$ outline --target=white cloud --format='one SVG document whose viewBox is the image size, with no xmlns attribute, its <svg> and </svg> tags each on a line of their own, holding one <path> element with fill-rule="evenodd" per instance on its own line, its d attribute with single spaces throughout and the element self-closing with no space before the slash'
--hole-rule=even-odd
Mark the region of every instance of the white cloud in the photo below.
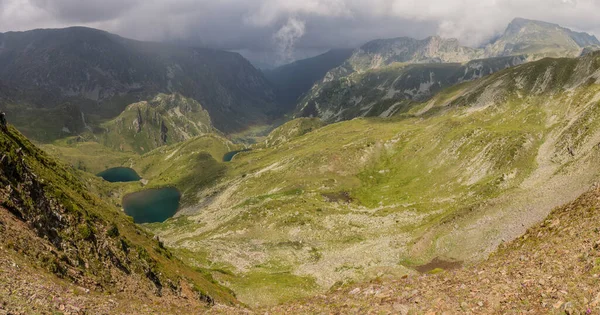
<svg viewBox="0 0 600 315">
<path fill-rule="evenodd" d="M 298 39 L 302 37 L 305 33 L 305 22 L 293 17 L 288 19 L 287 23 L 284 25 L 274 34 L 273 38 L 277 46 L 277 51 L 281 59 L 280 63 L 286 63 L 292 61 L 295 46 Z"/>
</svg>

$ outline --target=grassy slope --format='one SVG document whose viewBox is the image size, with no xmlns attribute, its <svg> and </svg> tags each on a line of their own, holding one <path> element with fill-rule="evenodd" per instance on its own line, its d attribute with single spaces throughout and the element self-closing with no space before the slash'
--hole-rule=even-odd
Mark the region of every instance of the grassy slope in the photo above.
<svg viewBox="0 0 600 315">
<path fill-rule="evenodd" d="M 600 140 L 597 73 L 600 63 L 597 54 L 581 59 L 548 59 L 507 70 L 475 82 L 460 85 L 445 91 L 431 101 L 391 119 L 357 119 L 327 126 L 273 147 L 239 154 L 226 167 L 224 175 L 212 186 L 198 192 L 199 204 L 183 208 L 184 217 L 148 227 L 160 235 L 186 262 L 225 270 L 221 279 L 232 286 L 242 300 L 254 305 L 275 303 L 316 292 L 335 283 L 384 275 L 399 275 L 413 272 L 407 266 L 423 263 L 437 256 L 471 261 L 485 257 L 504 240 L 515 238 L 544 217 L 553 207 L 579 196 L 597 177 L 597 144 Z M 269 295 L 259 289 L 274 288 Z M 241 278 L 230 277 L 229 273 L 239 274 Z"/>
<path fill-rule="evenodd" d="M 225 166 L 221 159 L 228 152 L 242 148 L 238 145 L 233 144 L 221 136 L 213 134 L 209 134 L 194 138 L 188 141 L 159 148 L 142 156 L 136 157 L 132 162 L 130 166 L 138 171 L 142 177 L 150 179 L 148 187 L 174 186 L 183 193 L 182 204 L 192 204 L 197 201 L 196 192 L 220 179 L 224 175 Z"/>
<path fill-rule="evenodd" d="M 411 276 L 404 279 L 379 279 L 366 283 L 350 285 L 334 290 L 325 295 L 279 306 L 264 311 L 271 313 L 318 314 L 339 313 L 343 314 L 386 313 L 412 314 L 433 313 L 471 313 L 494 314 L 519 313 L 550 314 L 594 314 L 600 311 L 600 232 L 598 224 L 600 217 L 600 190 L 596 187 L 572 202 L 556 209 L 542 222 L 527 230 L 524 235 L 513 241 L 502 245 L 499 250 L 484 261 L 456 270 L 442 271 L 435 275 L 428 274 Z"/>
<path fill-rule="evenodd" d="M 54 141 L 52 144 L 38 144 L 42 149 L 65 162 L 80 170 L 96 174 L 101 172 L 109 168 L 120 166 L 127 165 L 130 160 L 136 156 L 133 152 L 124 152 L 111 149 L 97 142 L 89 141 L 77 141 L 78 137 L 72 137 Z"/>
<path fill-rule="evenodd" d="M 40 268 L 87 288 L 103 292 L 129 294 L 136 292 L 152 295 L 154 291 L 165 297 L 165 302 L 177 304 L 178 292 L 182 287 L 194 288 L 188 297 L 194 300 L 201 293 L 209 296 L 219 303 L 234 303 L 236 300 L 227 289 L 216 284 L 207 273 L 199 269 L 195 270 L 184 265 L 146 232 L 138 227 L 118 209 L 106 203 L 93 193 L 96 188 L 87 186 L 89 181 L 79 181 L 80 174 L 49 157 L 10 126 L 8 133 L 0 132 L 0 145 L 2 149 L 0 179 L 0 209 L 2 216 L 1 228 L 3 248 L 12 257 L 23 257 L 33 263 L 33 268 Z M 8 294 L 17 306 L 25 301 L 18 298 L 24 287 L 19 287 Z"/>
<path fill-rule="evenodd" d="M 272 131 L 268 136 L 263 143 L 256 145 L 256 147 L 260 147 L 263 145 L 267 147 L 271 147 L 276 146 L 289 141 L 294 138 L 299 137 L 312 131 L 324 126 L 324 123 L 320 119 L 316 118 L 299 118 L 286 123 Z"/>
</svg>

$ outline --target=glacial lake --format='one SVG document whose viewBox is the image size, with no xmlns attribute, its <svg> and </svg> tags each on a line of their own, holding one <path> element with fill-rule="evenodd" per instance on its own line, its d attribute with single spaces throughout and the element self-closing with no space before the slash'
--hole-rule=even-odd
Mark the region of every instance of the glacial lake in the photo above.
<svg viewBox="0 0 600 315">
<path fill-rule="evenodd" d="M 243 152 L 247 152 L 252 150 L 250 149 L 242 149 L 244 150 L 239 150 L 233 151 L 226 153 L 223 157 L 223 161 L 226 162 L 230 162 L 236 154 Z"/>
<path fill-rule="evenodd" d="M 176 188 L 151 189 L 126 195 L 123 199 L 122 203 L 126 214 L 133 217 L 135 223 L 150 223 L 163 222 L 175 215 L 179 207 L 181 197 L 181 193 Z"/>
<path fill-rule="evenodd" d="M 101 177 L 105 180 L 109 182 L 128 182 L 139 181 L 141 178 L 136 171 L 130 168 L 124 167 L 114 167 L 116 168 L 111 168 L 97 174 L 97 176 Z"/>
</svg>

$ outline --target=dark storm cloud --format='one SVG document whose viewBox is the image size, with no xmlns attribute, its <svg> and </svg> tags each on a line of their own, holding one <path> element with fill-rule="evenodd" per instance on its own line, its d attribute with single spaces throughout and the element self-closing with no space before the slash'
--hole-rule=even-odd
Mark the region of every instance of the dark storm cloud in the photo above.
<svg viewBox="0 0 600 315">
<path fill-rule="evenodd" d="M 74 0 L 30 0 L 31 4 L 40 8 L 63 22 L 72 23 L 89 23 L 109 20 L 126 15 L 129 10 L 135 5 L 139 5 L 140 1 L 136 0 L 106 0 L 96 1 Z"/>
<path fill-rule="evenodd" d="M 76 24 L 104 29 L 128 37 L 146 40 L 168 40 L 200 43 L 212 47 L 253 53 L 272 60 L 276 56 L 282 62 L 306 52 L 317 52 L 333 47 L 353 47 L 372 39 L 403 36 L 421 38 L 436 34 L 446 37 L 457 37 L 466 45 L 476 46 L 502 31 L 510 20 L 516 16 L 553 22 L 578 30 L 600 34 L 598 15 L 600 11 L 600 0 L 301 0 L 124 0 L 0 0 L 0 31 L 28 29 L 42 27 L 60 27 Z"/>
</svg>

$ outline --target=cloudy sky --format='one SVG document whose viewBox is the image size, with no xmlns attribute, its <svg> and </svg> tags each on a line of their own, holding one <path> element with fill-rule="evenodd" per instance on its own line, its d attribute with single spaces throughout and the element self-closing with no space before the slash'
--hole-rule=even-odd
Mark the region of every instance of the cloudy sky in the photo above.
<svg viewBox="0 0 600 315">
<path fill-rule="evenodd" d="M 143 40 L 168 40 L 192 42 L 215 48 L 239 51 L 256 62 L 281 63 L 321 52 L 333 47 L 355 47 L 371 39 L 404 36 L 420 38 L 436 34 L 446 37 L 456 37 L 465 45 L 477 46 L 502 31 L 514 16 L 554 22 L 576 30 L 589 32 L 600 37 L 600 0 L 216 0 L 0 0 L 0 32 L 41 28 L 81 25 L 99 28 L 128 37 Z"/>
</svg>

